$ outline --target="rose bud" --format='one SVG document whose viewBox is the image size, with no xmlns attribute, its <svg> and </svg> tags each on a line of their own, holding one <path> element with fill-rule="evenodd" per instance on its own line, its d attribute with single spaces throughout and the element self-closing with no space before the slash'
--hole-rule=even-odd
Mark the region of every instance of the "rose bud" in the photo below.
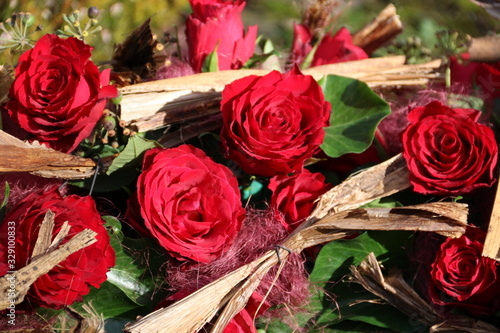
<svg viewBox="0 0 500 333">
<path fill-rule="evenodd" d="M 257 33 L 257 26 L 252 26 L 248 28 L 248 32 L 245 34 L 243 22 L 242 23 L 241 14 L 245 6 L 245 2 L 241 0 L 230 1 L 220 0 L 189 0 L 193 11 L 188 18 L 186 24 L 186 32 L 189 51 L 189 56 L 190 62 L 195 72 L 200 72 L 206 57 L 216 49 L 218 57 L 218 70 L 239 69 L 252 56 L 254 52 Z"/>
</svg>

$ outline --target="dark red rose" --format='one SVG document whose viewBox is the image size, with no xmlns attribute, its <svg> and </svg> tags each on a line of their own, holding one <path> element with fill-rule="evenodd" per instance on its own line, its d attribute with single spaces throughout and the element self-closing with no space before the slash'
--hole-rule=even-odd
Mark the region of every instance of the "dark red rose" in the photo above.
<svg viewBox="0 0 500 333">
<path fill-rule="evenodd" d="M 52 148 L 66 152 L 72 152 L 83 139 L 89 135 L 101 117 L 107 98 L 117 97 L 117 91 L 115 87 L 109 85 L 109 69 L 100 73 L 97 67 L 90 59 L 92 48 L 76 38 L 70 38 L 64 39 L 54 35 L 47 34 L 42 37 L 31 50 L 27 51 L 21 55 L 15 73 L 16 78 L 9 92 L 10 101 L 5 106 L 11 118 L 25 130 L 35 136 L 37 140 L 47 143 Z"/>
<path fill-rule="evenodd" d="M 228 249 L 241 227 L 245 214 L 245 210 L 241 205 L 239 188 L 235 177 L 228 168 L 213 161 L 201 150 L 189 145 L 183 145 L 177 148 L 165 149 L 153 149 L 146 152 L 143 164 L 143 171 L 139 177 L 137 195 L 145 225 L 171 255 L 179 260 L 191 259 L 195 261 L 207 263 L 219 257 L 222 252 Z"/>
<path fill-rule="evenodd" d="M 207 55 L 217 49 L 219 70 L 239 69 L 253 55 L 255 47 L 255 43 L 257 35 L 257 26 L 252 26 L 248 28 L 248 32 L 245 34 L 243 22 L 242 23 L 241 14 L 245 6 L 245 2 L 241 0 L 228 1 L 222 0 L 189 0 L 193 11 L 188 18 L 186 24 L 186 33 L 189 50 L 189 56 L 191 64 L 195 72 L 200 72 Z"/>
<path fill-rule="evenodd" d="M 311 66 L 316 66 L 363 59 L 369 58 L 363 49 L 357 46 L 352 43 L 352 37 L 349 31 L 345 28 L 341 28 L 335 35 L 328 34 L 323 37 L 315 52 Z"/>
<path fill-rule="evenodd" d="M 288 231 L 292 231 L 306 218 L 310 215 L 315 205 L 315 200 L 331 188 L 331 184 L 325 184 L 325 177 L 320 173 L 311 173 L 309 170 L 305 169 L 300 173 L 289 176 L 282 174 L 271 178 L 268 187 L 273 193 L 271 197 L 271 205 L 277 212 L 280 218 L 278 218 Z"/>
<path fill-rule="evenodd" d="M 269 177 L 282 173 L 298 172 L 302 170 L 304 161 L 312 156 L 315 151 L 323 141 L 324 135 L 323 127 L 328 125 L 331 107 L 329 102 L 325 101 L 322 90 L 312 76 L 302 75 L 298 69 L 293 70 L 284 74 L 274 71 L 264 76 L 251 75 L 235 81 L 225 87 L 222 93 L 221 109 L 223 117 L 223 126 L 221 134 L 222 143 L 226 150 L 226 155 L 238 163 L 241 168 L 247 173 Z"/>
<path fill-rule="evenodd" d="M 500 97 L 500 62 L 493 63 L 489 63 L 469 61 L 470 56 L 466 53 L 465 53 L 460 56 L 461 60 L 457 59 L 457 57 L 450 57 L 450 63 L 451 83 L 458 87 L 460 92 L 464 94 L 476 95 L 480 95 L 486 102 L 490 102 L 492 99 Z"/>
<path fill-rule="evenodd" d="M 65 260 L 37 280 L 31 287 L 27 297 L 41 306 L 58 309 L 77 301 L 81 301 L 83 296 L 89 293 L 91 286 L 98 288 L 107 279 L 106 274 L 109 268 L 115 265 L 115 253 L 109 242 L 109 237 L 104 227 L 104 223 L 96 209 L 94 200 L 90 196 L 82 197 L 75 195 L 70 195 L 63 197 L 56 186 L 44 191 L 31 193 L 10 210 L 5 217 L 0 227 L 0 245 L 8 244 L 8 232 L 13 230 L 13 221 L 15 230 L 15 247 L 16 271 L 28 264 L 38 236 L 40 225 L 49 209 L 55 213 L 55 224 L 53 237 L 59 232 L 64 222 L 68 221 L 71 228 L 69 234 L 63 242 L 64 243 L 78 233 L 88 228 L 96 232 L 97 242 L 71 255 Z"/>
<path fill-rule="evenodd" d="M 464 236 L 454 239 L 450 238 L 443 242 L 431 268 L 430 296 L 433 303 L 440 305 L 449 305 L 466 309 L 470 313 L 475 316 L 490 315 L 500 308 L 500 273 L 500 267 L 495 260 L 482 256 L 483 245 L 486 233 L 477 228 L 468 228 Z"/>
<path fill-rule="evenodd" d="M 417 107 L 408 114 L 409 125 L 402 135 L 403 153 L 406 160 L 410 174 L 410 180 L 416 192 L 432 195 L 452 195 L 467 194 L 478 188 L 490 186 L 495 182 L 494 171 L 497 160 L 498 150 L 493 131 L 486 126 L 476 123 L 481 113 L 473 109 L 453 109 L 438 102 L 434 101 L 423 107 Z"/>
</svg>

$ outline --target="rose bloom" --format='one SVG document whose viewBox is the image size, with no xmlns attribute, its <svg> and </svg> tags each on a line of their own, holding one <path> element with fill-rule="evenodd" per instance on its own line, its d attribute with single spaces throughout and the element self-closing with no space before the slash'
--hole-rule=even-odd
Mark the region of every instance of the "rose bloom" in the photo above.
<svg viewBox="0 0 500 333">
<path fill-rule="evenodd" d="M 494 172 L 497 160 L 498 150 L 493 131 L 489 127 L 477 123 L 481 111 L 470 109 L 453 109 L 438 102 L 434 101 L 425 106 L 413 109 L 408 115 L 409 125 L 402 135 L 403 154 L 407 162 L 410 175 L 410 180 L 416 192 L 431 195 L 454 195 L 467 194 L 478 188 L 490 186 L 495 182 Z"/>
<path fill-rule="evenodd" d="M 363 49 L 353 44 L 350 32 L 345 28 L 340 28 L 335 35 L 331 34 L 326 34 L 321 40 L 315 52 L 311 63 L 311 67 L 355 60 L 365 59 L 369 57 Z M 300 65 L 312 50 L 312 42 L 313 36 L 308 27 L 303 24 L 294 24 L 294 35 L 291 53 L 291 62 Z"/>
<path fill-rule="evenodd" d="M 235 81 L 225 87 L 222 93 L 221 109 L 223 118 L 223 126 L 221 134 L 221 138 L 227 157 L 237 162 L 244 171 L 250 174 L 271 177 L 277 174 L 301 171 L 305 160 L 311 157 L 323 141 L 324 135 L 323 127 L 328 126 L 331 107 L 330 103 L 325 100 L 321 88 L 312 76 L 302 75 L 298 69 L 294 69 L 284 74 L 274 71 L 264 76 L 251 75 Z"/>
<path fill-rule="evenodd" d="M 460 61 L 455 57 L 451 57 L 450 60 L 451 83 L 459 87 L 463 93 L 482 97 L 487 103 L 491 103 L 492 100 L 500 97 L 500 62 L 491 63 L 468 61 L 470 57 L 466 52 L 460 56 L 464 61 Z"/>
<path fill-rule="evenodd" d="M 271 201 L 271 205 L 276 211 L 281 222 L 286 229 L 291 232 L 306 218 L 310 215 L 315 205 L 315 200 L 331 188 L 331 184 L 325 184 L 325 176 L 320 173 L 313 173 L 306 169 L 300 173 L 289 176 L 282 174 L 271 178 L 268 187 L 272 192 Z"/>
<path fill-rule="evenodd" d="M 500 292 L 500 267 L 495 260 L 481 256 L 486 233 L 479 229 L 469 227 L 462 237 L 454 239 L 450 238 L 443 242 L 431 267 L 430 286 L 429 291 L 432 302 L 439 305 L 449 305 L 462 308 L 474 316 L 489 315 L 500 309 L 500 300 L 498 296 Z"/>
<path fill-rule="evenodd" d="M 241 207 L 240 194 L 236 178 L 228 168 L 213 161 L 201 150 L 189 145 L 183 145 L 177 148 L 165 149 L 156 148 L 146 152 L 143 164 L 143 170 L 138 180 L 137 196 L 141 212 L 145 225 L 159 242 L 172 256 L 181 261 L 190 259 L 199 262 L 207 263 L 213 261 L 224 251 L 228 249 L 241 227 L 245 214 L 245 209 Z"/>
<path fill-rule="evenodd" d="M 96 232 L 97 242 L 72 254 L 46 274 L 37 279 L 28 292 L 28 298 L 41 306 L 50 308 L 59 309 L 76 301 L 81 301 L 83 296 L 89 293 L 91 286 L 98 288 L 107 279 L 106 273 L 115 263 L 115 253 L 109 242 L 109 237 L 105 228 L 104 223 L 96 209 L 94 200 L 90 196 L 82 197 L 75 195 L 61 196 L 57 185 L 45 191 L 33 192 L 22 200 L 7 213 L 0 227 L 0 244 L 5 247 L 11 224 L 7 222 L 15 222 L 15 239 L 16 243 L 15 250 L 16 270 L 28 265 L 37 240 L 40 226 L 48 209 L 55 213 L 55 226 L 52 234 L 54 238 L 59 231 L 64 222 L 68 221 L 71 228 L 68 235 L 62 243 L 66 242 L 74 236 L 85 229 L 90 229 Z M 1 260 L 7 260 L 4 256 Z"/>
<path fill-rule="evenodd" d="M 108 85 L 110 71 L 106 70 L 100 73 L 97 67 L 90 59 L 92 48 L 76 38 L 63 39 L 55 35 L 46 34 L 35 45 L 33 49 L 27 51 L 20 56 L 18 65 L 15 71 L 15 80 L 10 89 L 9 93 L 10 101 L 5 106 L 11 118 L 30 134 L 34 135 L 37 140 L 44 142 L 53 148 L 65 152 L 72 152 L 83 139 L 89 135 L 101 117 L 107 98 L 117 97 L 116 87 Z"/>
<path fill-rule="evenodd" d="M 201 72 L 202 67 L 206 57 L 216 49 L 218 57 L 218 66 L 219 70 L 239 69 L 252 56 L 254 52 L 257 33 L 257 26 L 250 26 L 247 33 L 245 33 L 241 14 L 245 6 L 245 2 L 241 0 L 230 1 L 220 0 L 189 0 L 193 11 L 187 19 L 186 24 L 186 33 L 189 50 L 189 56 L 191 64 L 195 72 Z"/>
</svg>

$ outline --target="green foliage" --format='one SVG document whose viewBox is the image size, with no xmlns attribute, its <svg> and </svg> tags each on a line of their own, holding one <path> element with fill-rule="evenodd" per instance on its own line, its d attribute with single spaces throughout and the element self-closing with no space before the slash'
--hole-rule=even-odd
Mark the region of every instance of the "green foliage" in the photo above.
<svg viewBox="0 0 500 333">
<path fill-rule="evenodd" d="M 219 70 L 217 49 L 218 49 L 219 42 L 218 42 L 215 47 L 213 52 L 212 52 L 206 56 L 203 63 L 201 72 L 216 72 Z"/>
<path fill-rule="evenodd" d="M 332 110 L 330 118 L 330 126 L 325 129 L 325 136 L 324 141 L 321 147 L 326 154 L 331 157 L 339 157 L 347 153 L 360 153 L 367 149 L 371 144 L 373 140 L 376 128 L 382 119 L 391 113 L 390 108 L 387 102 L 382 99 L 376 94 L 363 82 L 354 79 L 333 75 L 329 75 L 319 81 L 324 93 L 325 99 L 330 102 L 332 106 Z"/>
<path fill-rule="evenodd" d="M 359 332 L 387 331 L 406 332 L 416 332 L 423 328 L 410 321 L 407 317 L 392 306 L 367 302 L 377 298 L 356 283 L 347 282 L 346 277 L 350 274 L 349 267 L 353 265 L 357 265 L 366 258 L 368 254 L 372 252 L 387 265 L 391 265 L 397 262 L 396 257 L 402 252 L 402 248 L 408 241 L 411 233 L 374 232 L 362 234 L 354 239 L 334 241 L 324 246 L 316 259 L 314 268 L 310 275 L 312 297 L 305 313 L 295 315 L 296 323 L 309 332 L 357 332 L 359 326 Z M 266 332 L 275 333 L 286 332 L 286 327 L 282 324 L 273 321 L 267 327 Z"/>
<path fill-rule="evenodd" d="M 6 180 L 5 184 L 4 193 L 4 197 L 0 205 L 0 222 L 2 222 L 6 214 L 6 206 L 7 206 L 10 194 L 10 187 L 8 182 Z"/>
<path fill-rule="evenodd" d="M 153 148 L 157 147 L 161 147 L 161 145 L 154 141 L 148 140 L 136 135 L 130 138 L 124 150 L 120 153 L 118 157 L 114 159 L 108 170 L 105 174 L 109 175 L 119 170 L 134 168 L 140 168 L 142 162 L 142 158 L 147 150 Z"/>
</svg>

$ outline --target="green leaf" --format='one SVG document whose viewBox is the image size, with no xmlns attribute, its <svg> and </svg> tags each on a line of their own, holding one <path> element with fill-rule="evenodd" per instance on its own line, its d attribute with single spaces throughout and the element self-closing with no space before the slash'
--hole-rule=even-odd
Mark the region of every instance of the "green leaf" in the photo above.
<svg viewBox="0 0 500 333">
<path fill-rule="evenodd" d="M 92 287 L 90 293 L 83 297 L 83 302 L 73 304 L 72 307 L 79 313 L 85 313 L 82 307 L 83 304 L 91 302 L 92 305 L 97 313 L 102 313 L 104 318 L 118 317 L 135 319 L 135 317 L 141 313 L 147 313 L 147 309 L 140 310 L 140 306 L 130 300 L 120 289 L 106 280 L 98 289 Z"/>
<path fill-rule="evenodd" d="M 123 168 L 139 168 L 142 162 L 142 158 L 145 152 L 149 149 L 157 147 L 161 147 L 161 145 L 155 141 L 148 140 L 136 135 L 130 138 L 126 146 L 122 152 L 113 161 L 105 174 L 110 175 L 114 172 Z"/>
<path fill-rule="evenodd" d="M 219 70 L 218 63 L 218 55 L 217 50 L 219 45 L 218 41 L 213 52 L 207 55 L 205 59 L 204 60 L 202 67 L 202 72 L 216 72 Z"/>
<path fill-rule="evenodd" d="M 10 194 L 10 187 L 8 182 L 7 181 L 5 182 L 4 197 L 2 202 L 0 205 L 0 222 L 3 221 L 4 218 L 6 214 L 6 208 Z"/>
<path fill-rule="evenodd" d="M 139 305 L 155 306 L 151 302 L 152 296 L 158 282 L 154 280 L 156 275 L 151 273 L 138 259 L 138 256 L 145 251 L 146 247 L 153 247 L 155 243 L 153 241 L 147 246 L 147 242 L 141 243 L 128 241 L 127 251 L 121 243 L 126 240 L 121 231 L 121 226 L 118 220 L 110 216 L 102 217 L 107 221 L 106 225 L 110 234 L 110 243 L 115 251 L 116 257 L 116 262 L 115 266 L 111 268 L 107 275 L 107 281 L 119 289 L 133 302 Z M 151 257 L 158 258 L 162 258 L 161 249 L 160 252 Z M 148 266 L 154 262 L 147 262 Z M 130 246 L 130 244 L 135 244 L 135 246 Z"/>
<path fill-rule="evenodd" d="M 313 315 L 299 319 L 302 326 L 312 332 L 321 330 L 322 326 L 336 328 L 337 324 L 345 320 L 358 321 L 381 328 L 386 328 L 396 331 L 412 331 L 412 322 L 398 310 L 388 305 L 374 304 L 364 301 L 378 298 L 357 284 L 344 282 L 344 278 L 349 275 L 349 266 L 358 265 L 372 251 L 379 260 L 384 259 L 386 262 L 392 258 L 391 253 L 400 252 L 402 247 L 408 240 L 410 233 L 395 233 L 389 232 L 363 233 L 355 239 L 334 241 L 324 246 L 316 259 L 314 268 L 310 276 L 313 294 L 308 310 Z"/>
<path fill-rule="evenodd" d="M 390 108 L 387 102 L 386 102 L 376 94 L 364 83 L 355 79 L 333 75 L 329 75 L 319 81 L 322 88 L 326 100 L 330 102 L 332 106 L 332 110 L 330 118 L 330 126 L 325 128 L 325 136 L 324 141 L 321 147 L 326 154 L 331 157 L 339 157 L 347 153 L 360 153 L 367 149 L 372 143 L 377 126 L 383 118 L 390 114 Z"/>
</svg>

